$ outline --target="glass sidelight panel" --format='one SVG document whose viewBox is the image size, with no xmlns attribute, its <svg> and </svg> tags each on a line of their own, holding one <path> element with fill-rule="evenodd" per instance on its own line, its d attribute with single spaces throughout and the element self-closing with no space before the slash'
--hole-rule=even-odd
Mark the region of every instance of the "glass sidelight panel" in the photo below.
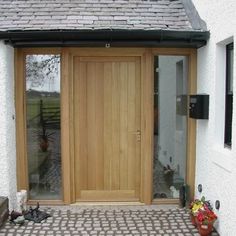
<svg viewBox="0 0 236 236">
<path fill-rule="evenodd" d="M 29 192 L 29 199 L 46 200 L 62 199 L 61 178 L 61 150 L 60 113 L 60 55 L 26 55 L 26 96 L 27 138 L 27 150 L 28 170 Z"/>
<path fill-rule="evenodd" d="M 187 132 L 187 85 L 188 63 L 188 59 L 184 56 L 160 56 L 155 57 L 154 64 L 155 71 L 154 72 L 154 166 L 153 197 L 154 199 L 165 198 L 179 198 L 179 190 L 182 185 L 185 184 L 186 178 L 186 154 Z"/>
</svg>

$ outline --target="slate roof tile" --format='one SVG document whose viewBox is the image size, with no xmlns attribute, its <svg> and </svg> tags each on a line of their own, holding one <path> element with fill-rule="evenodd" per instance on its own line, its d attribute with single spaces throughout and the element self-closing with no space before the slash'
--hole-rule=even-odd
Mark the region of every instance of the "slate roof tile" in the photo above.
<svg viewBox="0 0 236 236">
<path fill-rule="evenodd" d="M 46 30 L 69 29 L 113 29 L 140 29 L 147 30 L 170 29 L 175 29 L 183 31 L 196 30 L 202 30 L 201 27 L 194 28 L 190 20 L 183 3 L 185 0 L 39 0 L 0 0 L 0 31 L 13 30 Z"/>
</svg>

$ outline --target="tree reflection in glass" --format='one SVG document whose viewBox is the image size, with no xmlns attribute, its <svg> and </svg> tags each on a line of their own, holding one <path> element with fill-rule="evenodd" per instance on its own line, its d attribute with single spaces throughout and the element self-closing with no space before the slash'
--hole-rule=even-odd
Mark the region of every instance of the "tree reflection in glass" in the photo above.
<svg viewBox="0 0 236 236">
<path fill-rule="evenodd" d="M 60 141 L 61 137 L 60 128 L 60 55 L 26 55 L 26 100 L 27 122 L 27 148 L 28 168 L 29 190 L 29 199 L 46 200 L 62 199 L 61 184 L 61 154 Z"/>
</svg>

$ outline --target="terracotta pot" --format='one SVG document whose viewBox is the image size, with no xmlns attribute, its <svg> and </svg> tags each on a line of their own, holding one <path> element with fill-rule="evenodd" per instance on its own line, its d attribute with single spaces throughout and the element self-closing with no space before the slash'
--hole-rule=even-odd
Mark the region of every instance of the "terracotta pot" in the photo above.
<svg viewBox="0 0 236 236">
<path fill-rule="evenodd" d="M 190 218 L 192 223 L 195 227 L 197 226 L 196 219 L 196 217 L 192 214 L 190 214 Z"/>
<path fill-rule="evenodd" d="M 213 225 L 214 224 L 210 223 L 206 225 L 200 224 L 198 224 L 197 227 L 200 235 L 203 236 L 207 236 L 211 235 L 211 233 L 213 230 Z"/>
<path fill-rule="evenodd" d="M 49 144 L 48 141 L 43 140 L 45 139 L 41 139 L 40 143 L 40 147 L 43 152 L 46 152 L 48 148 Z"/>
</svg>

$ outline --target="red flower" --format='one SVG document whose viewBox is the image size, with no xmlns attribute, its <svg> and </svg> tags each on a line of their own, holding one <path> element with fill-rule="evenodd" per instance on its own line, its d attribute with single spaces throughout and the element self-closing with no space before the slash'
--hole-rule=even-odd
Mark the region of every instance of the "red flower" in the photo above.
<svg viewBox="0 0 236 236">
<path fill-rule="evenodd" d="M 205 208 L 205 206 L 203 210 L 199 210 L 198 214 L 197 215 L 197 219 L 200 224 L 206 224 L 213 223 L 217 218 L 217 217 L 213 211 L 208 209 L 209 208 Z"/>
<path fill-rule="evenodd" d="M 200 223 L 201 222 L 204 220 L 204 214 L 201 212 L 200 211 L 197 215 L 197 219 Z"/>
<path fill-rule="evenodd" d="M 204 225 L 213 224 L 217 217 L 213 211 L 213 209 L 210 203 L 210 201 L 206 201 L 204 196 L 200 199 L 202 200 L 196 199 L 191 203 L 189 207 L 191 212 L 195 217 L 196 215 L 196 220 L 200 225 Z"/>
</svg>

